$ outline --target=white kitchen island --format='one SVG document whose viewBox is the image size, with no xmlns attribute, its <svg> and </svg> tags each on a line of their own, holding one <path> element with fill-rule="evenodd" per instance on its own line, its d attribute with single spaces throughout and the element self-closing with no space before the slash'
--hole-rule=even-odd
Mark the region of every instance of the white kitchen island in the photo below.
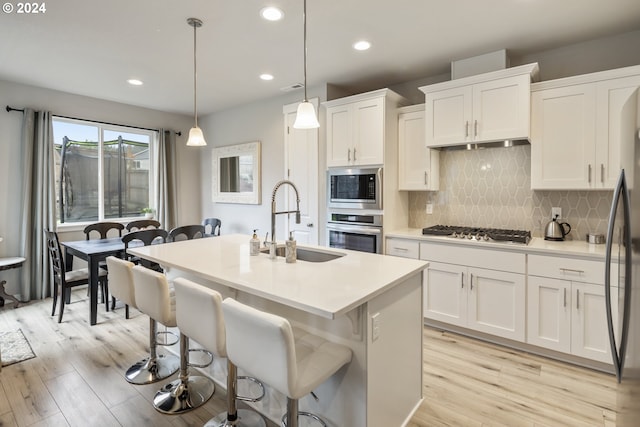
<svg viewBox="0 0 640 427">
<path fill-rule="evenodd" d="M 316 413 L 324 418 L 331 427 L 398 426 L 406 424 L 422 399 L 422 272 L 429 264 L 423 261 L 351 251 L 309 246 L 298 248 L 344 255 L 326 262 L 309 262 L 300 260 L 288 265 L 282 256 L 272 260 L 266 252 L 255 257 L 249 256 L 249 237 L 244 235 L 227 235 L 130 249 L 128 253 L 160 263 L 170 278 L 186 277 L 254 307 L 286 317 L 294 324 L 333 341 L 349 346 L 353 352 L 352 362 L 315 390 L 319 402 L 308 396 L 300 400 L 300 409 Z M 286 406 L 286 398 L 266 385 L 267 393 L 263 400 L 253 405 L 260 412 L 278 425 Z M 226 361 L 218 359 L 207 371 L 222 388 L 226 385 Z"/>
</svg>

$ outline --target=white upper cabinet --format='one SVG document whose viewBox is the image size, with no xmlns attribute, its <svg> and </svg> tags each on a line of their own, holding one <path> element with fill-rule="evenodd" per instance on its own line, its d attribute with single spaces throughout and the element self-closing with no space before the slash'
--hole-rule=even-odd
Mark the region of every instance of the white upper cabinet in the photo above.
<svg viewBox="0 0 640 427">
<path fill-rule="evenodd" d="M 632 171 L 628 162 L 633 159 L 633 142 L 640 117 L 638 90 L 640 86 L 640 65 L 621 69 L 539 83 L 532 86 L 531 173 L 531 189 L 558 189 L 577 190 L 614 188 L 621 168 Z"/>
<path fill-rule="evenodd" d="M 400 108 L 398 112 L 398 132 L 399 154 L 398 161 L 399 189 L 413 191 L 439 191 L 439 151 L 427 148 L 425 142 L 424 104 Z"/>
<path fill-rule="evenodd" d="M 420 88 L 425 94 L 425 142 L 427 147 L 436 147 L 517 139 L 529 139 L 530 125 L 530 81 L 537 76 L 538 64 L 530 64 L 521 66 L 426 86 Z"/>
<path fill-rule="evenodd" d="M 391 117 L 395 118 L 397 104 L 404 98 L 387 89 L 383 89 L 376 91 L 325 102 L 327 123 L 327 167 L 378 165 L 384 164 L 385 158 L 385 141 L 389 139 L 387 133 L 395 128 L 395 124 L 389 125 L 388 121 Z"/>
</svg>

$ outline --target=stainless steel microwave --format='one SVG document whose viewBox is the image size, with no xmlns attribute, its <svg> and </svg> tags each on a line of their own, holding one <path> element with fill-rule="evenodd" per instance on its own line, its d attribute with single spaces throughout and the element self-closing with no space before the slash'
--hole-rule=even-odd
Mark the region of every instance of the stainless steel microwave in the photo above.
<svg viewBox="0 0 640 427">
<path fill-rule="evenodd" d="M 369 209 L 382 210 L 382 185 L 383 173 L 382 168 L 365 168 L 361 169 L 353 168 L 332 168 L 327 173 L 327 182 L 328 208 Z"/>
</svg>

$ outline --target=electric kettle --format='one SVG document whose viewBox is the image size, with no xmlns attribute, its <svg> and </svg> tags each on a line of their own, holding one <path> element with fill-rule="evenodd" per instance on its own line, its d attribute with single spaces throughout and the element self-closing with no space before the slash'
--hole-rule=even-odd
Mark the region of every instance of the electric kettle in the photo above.
<svg viewBox="0 0 640 427">
<path fill-rule="evenodd" d="M 571 231 L 571 225 L 565 222 L 561 223 L 557 221 L 558 215 L 557 215 L 545 226 L 545 235 L 544 239 L 554 241 L 563 241 L 565 236 Z"/>
</svg>

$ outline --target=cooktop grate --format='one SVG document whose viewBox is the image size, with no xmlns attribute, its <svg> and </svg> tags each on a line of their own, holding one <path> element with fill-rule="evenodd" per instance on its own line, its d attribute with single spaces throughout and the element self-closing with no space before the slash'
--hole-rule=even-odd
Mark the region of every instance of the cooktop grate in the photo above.
<svg viewBox="0 0 640 427">
<path fill-rule="evenodd" d="M 485 241 L 495 241 L 500 242 L 528 244 L 531 239 L 531 231 L 503 229 L 460 226 L 436 225 L 428 227 L 422 229 L 422 235 L 448 236 L 458 238 L 465 238 L 470 240 Z"/>
</svg>

